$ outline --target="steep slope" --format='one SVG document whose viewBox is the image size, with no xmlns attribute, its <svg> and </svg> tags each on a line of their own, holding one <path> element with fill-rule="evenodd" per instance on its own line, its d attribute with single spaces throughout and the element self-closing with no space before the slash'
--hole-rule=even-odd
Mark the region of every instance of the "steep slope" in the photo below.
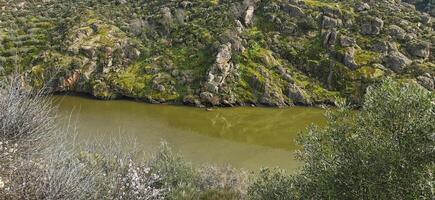
<svg viewBox="0 0 435 200">
<path fill-rule="evenodd" d="M 154 103 L 181 103 L 199 106 L 205 105 L 228 106 L 255 104 L 278 106 L 301 104 L 307 105 L 333 103 L 337 97 L 344 97 L 355 103 L 359 103 L 367 86 L 388 76 L 405 81 L 416 81 L 430 90 L 434 90 L 435 74 L 434 56 L 431 51 L 434 40 L 431 3 L 423 1 L 410 1 L 402 2 L 398 0 L 378 1 L 344 0 L 340 1 L 326 0 L 210 0 L 185 1 L 129 0 L 67 0 L 11 1 L 0 0 L 0 37 L 0 73 L 7 74 L 17 70 L 25 74 L 30 86 L 41 87 L 47 83 L 56 91 L 84 92 L 103 99 L 110 99 L 124 96 Z"/>
</svg>

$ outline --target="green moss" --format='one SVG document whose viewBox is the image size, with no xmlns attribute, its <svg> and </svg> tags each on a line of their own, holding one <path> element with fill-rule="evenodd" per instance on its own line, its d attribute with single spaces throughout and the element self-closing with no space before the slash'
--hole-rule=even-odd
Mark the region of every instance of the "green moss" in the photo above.
<svg viewBox="0 0 435 200">
<path fill-rule="evenodd" d="M 381 62 L 381 57 L 380 53 L 375 52 L 371 51 L 361 50 L 358 49 L 355 54 L 355 60 L 358 65 L 363 66 L 364 66 L 368 65 L 372 63 L 377 63 Z"/>
<path fill-rule="evenodd" d="M 385 73 L 380 69 L 375 68 L 371 67 L 363 67 L 359 69 L 358 68 L 357 72 L 359 76 L 365 79 L 377 79 L 383 77 Z"/>
</svg>

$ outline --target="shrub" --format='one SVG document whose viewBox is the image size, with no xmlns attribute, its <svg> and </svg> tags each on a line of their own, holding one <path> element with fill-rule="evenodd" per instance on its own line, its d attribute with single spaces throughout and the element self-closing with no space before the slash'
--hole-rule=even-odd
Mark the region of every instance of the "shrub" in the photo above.
<svg viewBox="0 0 435 200">
<path fill-rule="evenodd" d="M 199 175 L 197 171 L 188 163 L 184 161 L 180 155 L 174 154 L 170 147 L 164 141 L 161 145 L 159 150 L 147 163 L 151 170 L 153 172 L 160 175 L 162 178 L 161 184 L 166 187 L 171 188 L 195 187 L 199 180 Z"/>
<path fill-rule="evenodd" d="M 292 180 L 291 176 L 287 175 L 284 170 L 276 169 L 262 169 L 259 174 L 259 175 L 255 180 L 252 185 L 250 185 L 248 192 L 250 198 L 252 199 L 267 200 L 271 199 L 278 200 L 283 200 L 292 199 L 292 193 L 293 195 L 292 186 Z"/>
<path fill-rule="evenodd" d="M 91 171 L 74 159 L 74 154 L 66 148 L 64 141 L 59 141 L 60 135 L 55 125 L 55 108 L 49 99 L 45 96 L 43 91 L 34 92 L 23 89 L 23 85 L 20 78 L 14 78 L 6 82 L 1 82 L 0 91 L 0 179 L 2 183 L 2 188 L 0 188 L 0 197 L 7 199 L 82 199 L 89 196 L 93 192 L 91 183 L 93 178 Z"/>
<path fill-rule="evenodd" d="M 308 133 L 302 136 L 299 141 L 303 148 L 299 154 L 301 160 L 305 162 L 301 172 L 295 176 L 295 191 L 294 196 L 299 199 L 433 199 L 434 183 L 433 173 L 435 168 L 434 161 L 434 153 L 435 99 L 432 93 L 415 84 L 395 82 L 389 79 L 379 85 L 368 89 L 362 109 L 356 112 L 343 105 L 339 107 L 337 111 L 328 114 L 328 126 L 324 128 L 314 127 L 309 128 Z"/>
</svg>

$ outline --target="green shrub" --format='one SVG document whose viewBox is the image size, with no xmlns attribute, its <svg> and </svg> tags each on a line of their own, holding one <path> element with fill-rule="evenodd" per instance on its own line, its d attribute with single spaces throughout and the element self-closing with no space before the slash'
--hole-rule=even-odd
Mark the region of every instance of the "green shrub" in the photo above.
<svg viewBox="0 0 435 200">
<path fill-rule="evenodd" d="M 181 156 L 174 153 L 171 149 L 166 143 L 162 143 L 159 150 L 148 163 L 148 165 L 153 173 L 159 174 L 162 178 L 161 184 L 166 185 L 171 188 L 184 187 L 195 187 L 197 182 L 199 181 L 199 175 L 197 171 L 192 167 L 190 163 L 185 162 Z"/>
<path fill-rule="evenodd" d="M 434 94 L 415 84 L 395 82 L 389 79 L 379 85 L 368 89 L 362 109 L 355 112 L 345 106 L 340 106 L 337 111 L 328 114 L 328 126 L 324 128 L 314 127 L 309 128 L 308 133 L 302 136 L 299 141 L 303 147 L 299 155 L 301 160 L 305 163 L 300 174 L 296 175 L 294 184 L 295 190 L 294 197 L 300 199 L 433 199 L 434 166 L 434 139 L 435 113 Z"/>
<path fill-rule="evenodd" d="M 282 200 L 291 199 L 293 193 L 292 190 L 292 179 L 290 175 L 286 175 L 284 171 L 277 169 L 261 169 L 259 176 L 255 180 L 252 185 L 249 186 L 248 194 L 251 199 L 268 200 Z"/>
</svg>

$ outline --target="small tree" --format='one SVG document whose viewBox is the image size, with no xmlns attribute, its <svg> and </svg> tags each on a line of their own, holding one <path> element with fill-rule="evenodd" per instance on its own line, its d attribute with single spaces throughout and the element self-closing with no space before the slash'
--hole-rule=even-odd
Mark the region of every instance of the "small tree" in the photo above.
<svg viewBox="0 0 435 200">
<path fill-rule="evenodd" d="M 339 106 L 338 110 L 327 115 L 328 125 L 323 128 L 311 126 L 306 134 L 300 137 L 299 141 L 302 146 L 299 157 L 305 164 L 299 174 L 295 176 L 293 185 L 294 193 L 293 198 L 300 199 L 434 199 L 434 185 L 435 155 L 434 149 L 435 139 L 435 98 L 434 94 L 415 84 L 395 82 L 389 79 L 379 85 L 368 89 L 362 109 L 358 111 L 353 111 L 345 106 Z"/>
</svg>

